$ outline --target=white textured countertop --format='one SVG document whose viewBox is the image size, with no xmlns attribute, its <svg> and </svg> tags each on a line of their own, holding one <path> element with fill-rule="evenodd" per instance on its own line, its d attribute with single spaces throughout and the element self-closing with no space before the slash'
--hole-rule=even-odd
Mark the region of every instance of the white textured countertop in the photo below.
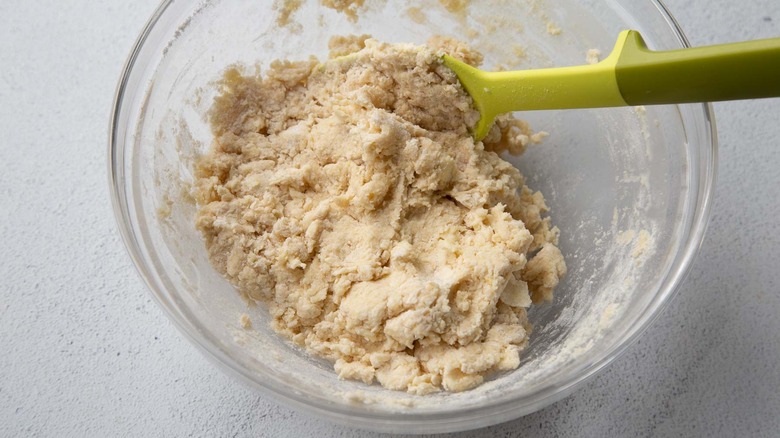
<svg viewBox="0 0 780 438">
<path fill-rule="evenodd" d="M 6 0 L 0 2 L 0 321 L 0 436 L 357 436 L 374 436 L 319 420 L 268 401 L 217 370 L 179 334 L 153 302 L 127 256 L 115 228 L 106 182 L 106 145 L 109 107 L 121 66 L 133 42 L 158 1 Z M 719 174 L 711 224 L 701 253 L 679 295 L 642 338 L 600 375 L 566 399 L 525 418 L 461 436 L 776 436 L 780 431 L 780 99 L 715 104 L 720 140 Z M 780 36 L 780 0 L 667 0 L 694 45 Z"/>
</svg>

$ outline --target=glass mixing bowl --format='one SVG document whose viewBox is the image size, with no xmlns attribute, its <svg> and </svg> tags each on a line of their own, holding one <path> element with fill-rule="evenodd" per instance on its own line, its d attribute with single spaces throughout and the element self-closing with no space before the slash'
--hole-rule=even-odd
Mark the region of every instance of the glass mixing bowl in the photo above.
<svg viewBox="0 0 780 438">
<path fill-rule="evenodd" d="M 331 35 L 369 33 L 384 41 L 421 43 L 436 33 L 462 39 L 486 53 L 485 68 L 526 68 L 583 64 L 589 49 L 599 49 L 605 57 L 621 29 L 638 29 L 653 49 L 672 49 L 687 46 L 684 36 L 664 6 L 657 0 L 485 0 L 461 10 L 448 11 L 439 1 L 366 1 L 355 21 L 314 1 L 304 2 L 283 28 L 276 25 L 279 1 L 164 1 L 142 32 L 120 79 L 111 126 L 109 173 L 115 212 L 127 250 L 158 303 L 186 336 L 223 369 L 239 377 L 275 400 L 341 423 L 374 430 L 401 432 L 441 432 L 476 428 L 516 418 L 559 400 L 607 365 L 648 326 L 679 287 L 702 241 L 711 202 L 716 159 L 716 141 L 711 107 L 705 104 L 567 111 L 528 112 L 520 115 L 538 129 L 550 132 L 548 140 L 519 158 L 507 156 L 525 175 L 531 188 L 544 192 L 555 224 L 561 229 L 560 245 L 570 269 L 553 302 L 532 308 L 529 316 L 535 328 L 519 369 L 495 376 L 472 391 L 416 396 L 337 378 L 330 363 L 316 359 L 274 334 L 262 306 L 249 307 L 208 262 L 202 238 L 192 223 L 195 209 L 190 193 L 193 160 L 208 148 L 212 139 L 205 115 L 218 89 L 216 82 L 227 65 L 239 63 L 246 72 L 262 70 L 275 58 L 301 59 L 313 54 L 324 58 Z M 242 330 L 238 317 L 245 312 L 251 316 L 254 330 Z"/>
</svg>

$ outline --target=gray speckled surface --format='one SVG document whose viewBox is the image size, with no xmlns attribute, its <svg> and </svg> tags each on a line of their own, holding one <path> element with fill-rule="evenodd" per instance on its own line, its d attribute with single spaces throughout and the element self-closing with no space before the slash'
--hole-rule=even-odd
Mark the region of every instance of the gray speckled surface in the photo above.
<svg viewBox="0 0 780 438">
<path fill-rule="evenodd" d="M 106 186 L 105 149 L 108 111 L 120 67 L 139 30 L 156 5 L 156 0 L 94 2 L 85 0 L 0 1 L 0 301 L 0 436 L 312 436 L 365 436 L 363 432 L 327 423 L 269 402 L 218 371 L 177 332 L 151 300 L 124 251 L 115 228 Z M 721 146 L 714 214 L 701 252 L 680 294 L 644 336 L 605 371 L 573 395 L 541 411 L 512 422 L 468 433 L 461 436 L 775 436 L 780 430 L 780 169 L 780 99 L 716 104 Z M 694 45 L 780 36 L 780 3 L 776 0 L 667 0 Z"/>
</svg>

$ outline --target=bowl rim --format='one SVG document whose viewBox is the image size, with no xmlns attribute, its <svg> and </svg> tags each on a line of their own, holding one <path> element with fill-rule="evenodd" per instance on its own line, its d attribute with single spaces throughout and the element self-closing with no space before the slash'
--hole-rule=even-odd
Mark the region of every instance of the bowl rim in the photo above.
<svg viewBox="0 0 780 438">
<path fill-rule="evenodd" d="M 532 413 L 566 397 L 589 381 L 625 352 L 651 325 L 680 290 L 701 247 L 711 214 L 717 170 L 718 142 L 713 108 L 710 103 L 700 104 L 710 145 L 709 162 L 703 162 L 707 171 L 703 176 L 687 238 L 681 245 L 678 255 L 680 262 L 668 272 L 666 280 L 647 306 L 644 313 L 623 333 L 614 340 L 611 348 L 605 349 L 596 360 L 584 363 L 556 384 L 549 384 L 526 396 L 531 401 L 519 406 L 517 399 L 510 396 L 492 399 L 478 408 L 458 408 L 440 413 L 423 413 L 425 417 L 404 411 L 395 412 L 391 418 L 385 412 L 355 411 L 334 403 L 320 404 L 300 394 L 286 390 L 287 386 L 271 380 L 258 381 L 220 346 L 218 342 L 193 326 L 164 292 L 164 286 L 142 255 L 144 246 L 136 237 L 128 197 L 123 184 L 127 176 L 124 166 L 126 144 L 119 134 L 127 88 L 141 51 L 158 22 L 175 0 L 162 0 L 143 28 L 124 64 L 115 92 L 109 123 L 108 150 L 108 179 L 112 205 L 117 226 L 126 250 L 134 266 L 155 301 L 178 330 L 211 361 L 230 374 L 278 402 L 338 423 L 378 431 L 392 432 L 407 428 L 409 432 L 447 432 L 467 430 L 499 423 Z M 662 0 L 647 0 L 657 8 L 682 47 L 690 47 L 690 43 L 679 25 Z"/>
</svg>

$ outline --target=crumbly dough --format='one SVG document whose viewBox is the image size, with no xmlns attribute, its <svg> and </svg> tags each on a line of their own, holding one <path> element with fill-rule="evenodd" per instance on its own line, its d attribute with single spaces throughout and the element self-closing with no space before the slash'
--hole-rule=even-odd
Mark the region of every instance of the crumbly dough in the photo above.
<svg viewBox="0 0 780 438">
<path fill-rule="evenodd" d="M 365 0 L 321 0 L 322 5 L 324 6 L 345 14 L 349 19 L 353 21 L 357 21 L 358 17 L 357 10 L 363 5 Z"/>
<path fill-rule="evenodd" d="M 303 4 L 303 0 L 275 0 L 273 7 L 277 12 L 276 23 L 279 27 L 284 27 L 293 23 L 293 17 Z M 345 15 L 350 21 L 355 22 L 358 20 L 358 12 L 366 0 L 320 0 L 321 5 L 334 10 Z"/>
<path fill-rule="evenodd" d="M 303 0 L 281 0 L 281 3 L 277 0 L 274 5 L 274 7 L 278 12 L 276 22 L 278 26 L 287 26 L 291 21 L 292 16 L 302 5 Z"/>
<path fill-rule="evenodd" d="M 226 71 L 222 91 L 210 113 L 215 144 L 197 165 L 197 226 L 203 233 L 211 262 L 249 299 L 267 304 L 274 329 L 312 353 L 332 360 L 339 377 L 380 383 L 387 388 L 425 394 L 439 390 L 462 391 L 480 384 L 487 374 L 516 368 L 530 331 L 525 309 L 535 302 L 548 300 L 566 268 L 557 244 L 558 229 L 551 226 L 542 194 L 529 189 L 517 169 L 497 155 L 502 151 L 521 152 L 527 144 L 541 140 L 524 122 L 502 116 L 485 141 L 475 143 L 468 131 L 480 117 L 454 74 L 439 62 L 442 49 L 475 64 L 482 57 L 459 42 L 437 37 L 427 46 L 385 44 L 366 37 L 339 37 L 331 42 L 332 56 L 342 56 L 320 64 L 315 58 L 300 62 L 274 61 L 264 77 L 244 76 L 236 69 Z"/>
<path fill-rule="evenodd" d="M 599 49 L 589 49 L 586 53 L 586 62 L 591 65 L 596 64 L 600 62 L 601 52 Z"/>
</svg>

